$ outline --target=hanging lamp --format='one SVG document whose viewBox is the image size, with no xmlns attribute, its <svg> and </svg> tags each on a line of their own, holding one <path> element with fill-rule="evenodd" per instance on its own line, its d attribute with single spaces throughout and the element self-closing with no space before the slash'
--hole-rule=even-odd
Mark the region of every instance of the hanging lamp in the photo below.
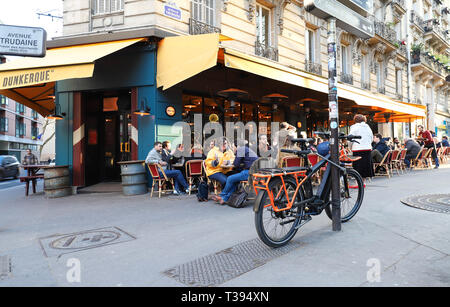
<svg viewBox="0 0 450 307">
<path fill-rule="evenodd" d="M 55 101 L 55 106 L 54 113 L 50 115 L 47 116 L 48 119 L 60 120 L 65 118 L 64 117 L 65 113 L 62 113 L 61 111 L 61 107 L 59 103 L 60 102 Z M 55 99 L 55 96 L 49 96 L 49 98 Z"/>
<path fill-rule="evenodd" d="M 133 112 L 134 114 L 142 116 L 149 115 L 150 115 L 150 109 L 151 108 L 147 107 L 147 100 L 146 98 L 142 98 L 140 102 L 140 106 Z"/>
</svg>

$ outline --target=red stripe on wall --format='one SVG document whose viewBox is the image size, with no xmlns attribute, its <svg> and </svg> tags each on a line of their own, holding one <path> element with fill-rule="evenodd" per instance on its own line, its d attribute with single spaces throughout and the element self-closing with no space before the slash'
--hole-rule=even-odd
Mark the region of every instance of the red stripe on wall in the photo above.
<svg viewBox="0 0 450 307">
<path fill-rule="evenodd" d="M 85 151 L 84 153 L 85 146 L 85 138 L 83 137 L 79 142 L 73 145 L 73 186 L 85 186 Z M 84 124 L 85 120 L 84 109 L 84 105 L 81 92 L 73 92 L 73 133 Z"/>
<path fill-rule="evenodd" d="M 132 112 L 138 108 L 138 94 L 137 89 L 135 86 L 131 91 L 131 123 L 133 127 L 137 130 L 138 126 L 138 122 L 137 115 Z M 131 159 L 133 160 L 137 160 L 138 158 L 138 145 L 132 138 L 131 141 Z"/>
</svg>

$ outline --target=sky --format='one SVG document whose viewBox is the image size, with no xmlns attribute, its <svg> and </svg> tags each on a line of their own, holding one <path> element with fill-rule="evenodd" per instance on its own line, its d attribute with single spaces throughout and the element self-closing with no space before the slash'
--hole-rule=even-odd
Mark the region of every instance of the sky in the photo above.
<svg viewBox="0 0 450 307">
<path fill-rule="evenodd" d="M 36 13 L 49 14 L 62 17 L 63 7 L 63 0 L 0 0 L 0 23 L 11 25 L 23 26 L 40 27 L 45 29 L 47 33 L 47 40 L 49 40 L 53 37 L 62 35 L 62 28 L 63 22 L 61 18 L 53 18 L 46 16 L 40 16 Z"/>
</svg>

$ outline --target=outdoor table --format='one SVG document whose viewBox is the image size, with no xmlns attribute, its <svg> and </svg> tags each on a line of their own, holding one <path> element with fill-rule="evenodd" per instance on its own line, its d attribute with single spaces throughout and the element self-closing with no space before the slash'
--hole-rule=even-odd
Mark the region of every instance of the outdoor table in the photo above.
<svg viewBox="0 0 450 307">
<path fill-rule="evenodd" d="M 30 181 L 32 181 L 32 185 L 33 193 L 36 193 L 36 180 L 39 179 L 43 179 L 45 175 L 41 174 L 38 174 L 38 173 L 40 169 L 44 169 L 49 166 L 47 165 L 21 165 L 22 168 L 27 171 L 27 176 L 24 176 L 20 177 L 20 181 L 26 183 L 26 196 L 30 195 L 29 194 L 29 185 Z"/>
</svg>

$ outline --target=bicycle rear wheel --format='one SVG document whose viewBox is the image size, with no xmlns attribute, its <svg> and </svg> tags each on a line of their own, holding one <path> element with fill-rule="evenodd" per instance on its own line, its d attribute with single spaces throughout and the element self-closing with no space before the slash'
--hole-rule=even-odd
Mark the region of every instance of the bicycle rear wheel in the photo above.
<svg viewBox="0 0 450 307">
<path fill-rule="evenodd" d="M 298 229 L 297 227 L 301 220 L 299 212 L 303 207 L 293 207 L 289 210 L 278 212 L 274 211 L 267 191 L 260 191 L 255 201 L 258 205 L 258 210 L 255 214 L 255 225 L 259 238 L 267 245 L 273 247 L 280 247 L 288 243 L 295 235 Z M 287 205 L 287 199 L 292 200 L 297 186 L 294 178 L 288 177 L 284 177 L 285 184 L 287 193 L 284 191 L 281 179 L 277 178 L 273 179 L 269 184 L 269 189 L 273 194 L 278 208 Z M 302 190 L 300 189 L 297 195 L 296 202 L 303 200 Z"/>
<path fill-rule="evenodd" d="M 347 174 L 341 173 L 340 178 L 341 216 L 341 222 L 344 223 L 348 221 L 356 215 L 361 206 L 363 200 L 364 194 L 363 180 L 357 171 L 353 169 L 347 169 Z M 332 220 L 331 203 L 325 209 L 327 216 Z"/>
</svg>

